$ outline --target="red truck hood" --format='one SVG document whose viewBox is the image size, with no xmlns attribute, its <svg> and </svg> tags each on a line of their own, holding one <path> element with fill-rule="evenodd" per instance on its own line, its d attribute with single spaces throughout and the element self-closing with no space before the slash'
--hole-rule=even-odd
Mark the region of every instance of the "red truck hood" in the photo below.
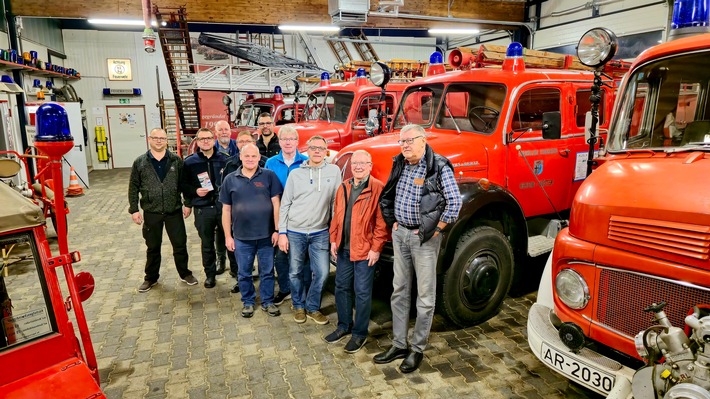
<svg viewBox="0 0 710 399">
<path fill-rule="evenodd" d="M 577 192 L 571 211 L 570 233 L 581 240 L 690 266 L 710 270 L 710 185 L 706 184 L 710 171 L 710 155 L 701 152 L 668 154 L 662 153 L 639 152 L 612 157 L 592 173 Z"/>
<path fill-rule="evenodd" d="M 92 377 L 88 367 L 85 363 L 77 358 L 73 358 L 55 365 L 1 387 L 0 388 L 0 397 L 7 399 L 34 399 L 38 398 L 73 399 L 105 398 L 98 385 Z"/>
</svg>

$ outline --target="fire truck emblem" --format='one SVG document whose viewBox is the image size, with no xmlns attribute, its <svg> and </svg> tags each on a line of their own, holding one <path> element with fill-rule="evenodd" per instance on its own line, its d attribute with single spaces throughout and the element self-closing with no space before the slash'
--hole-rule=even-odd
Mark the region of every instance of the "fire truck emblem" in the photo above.
<svg viewBox="0 0 710 399">
<path fill-rule="evenodd" d="M 543 169 L 543 161 L 541 160 L 537 160 L 535 161 L 534 162 L 534 173 L 535 175 L 539 175 L 542 173 Z"/>
</svg>

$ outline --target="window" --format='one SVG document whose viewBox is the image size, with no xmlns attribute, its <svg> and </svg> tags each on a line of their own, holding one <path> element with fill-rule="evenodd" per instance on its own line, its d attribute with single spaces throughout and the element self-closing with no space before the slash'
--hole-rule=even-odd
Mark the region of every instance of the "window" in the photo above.
<svg viewBox="0 0 710 399">
<path fill-rule="evenodd" d="M 511 126 L 513 131 L 522 131 L 537 132 L 536 136 L 541 136 L 543 114 L 547 112 L 560 112 L 560 91 L 556 88 L 535 88 L 526 91 L 518 98 Z"/>
<path fill-rule="evenodd" d="M 408 124 L 417 124 L 426 127 L 431 126 L 433 122 L 435 113 L 441 98 L 444 86 L 440 84 L 435 85 L 423 86 L 418 86 L 408 89 L 404 94 L 394 122 L 395 129 L 399 129 Z"/>
<path fill-rule="evenodd" d="M 371 95 L 364 97 L 358 109 L 356 117 L 358 123 L 366 123 L 369 118 L 373 116 L 377 117 L 377 113 L 380 105 L 380 101 L 381 95 L 377 94 L 375 95 Z M 393 111 L 394 107 L 394 99 L 392 95 L 386 95 L 385 100 L 385 105 L 386 111 L 389 115 Z"/>
<path fill-rule="evenodd" d="M 0 309 L 1 313 L 0 332 L 0 350 L 18 345 L 54 332 L 58 332 L 42 271 L 42 266 L 33 237 L 30 233 L 22 233 L 0 237 L 0 249 L 2 253 L 1 265 L 2 269 L 8 268 L 8 276 L 4 277 L 0 272 Z"/>
<path fill-rule="evenodd" d="M 506 96 L 506 87 L 500 84 L 476 83 L 453 83 L 448 86 L 444 95 L 444 100 L 441 105 L 436 119 L 436 128 L 473 132 L 491 134 L 497 127 L 502 106 Z"/>
<path fill-rule="evenodd" d="M 581 89 L 576 91 L 576 123 L 577 127 L 585 127 L 586 114 L 591 111 L 591 103 L 590 99 L 591 93 L 591 89 Z M 604 124 L 605 118 L 605 101 L 604 99 L 605 93 L 602 89 L 600 92 L 600 101 L 598 109 L 598 126 Z"/>
</svg>

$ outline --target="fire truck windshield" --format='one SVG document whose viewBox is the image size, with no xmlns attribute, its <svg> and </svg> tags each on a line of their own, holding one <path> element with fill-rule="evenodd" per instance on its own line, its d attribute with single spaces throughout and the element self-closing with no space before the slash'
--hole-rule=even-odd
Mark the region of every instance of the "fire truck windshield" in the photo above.
<svg viewBox="0 0 710 399">
<path fill-rule="evenodd" d="M 312 92 L 307 101 L 305 107 L 305 120 L 320 120 L 332 122 L 346 123 L 354 100 L 354 93 L 350 91 L 334 91 L 324 92 Z"/>
<path fill-rule="evenodd" d="M 503 84 L 480 83 L 452 83 L 445 87 L 441 84 L 436 84 L 413 87 L 406 91 L 395 119 L 395 129 L 411 123 L 418 124 L 424 127 L 432 127 L 463 132 L 492 133 L 498 124 L 502 105 L 506 96 L 506 88 Z"/>
<path fill-rule="evenodd" d="M 660 151 L 710 150 L 710 70 L 706 67 L 709 51 L 703 51 L 663 59 L 643 66 L 637 69 L 630 75 L 623 92 L 616 118 L 610 129 L 608 148 L 610 152 L 640 149 L 656 149 Z"/>
<path fill-rule="evenodd" d="M 273 107 L 271 104 L 249 103 L 243 103 L 240 107 L 238 113 L 238 117 L 237 126 L 245 126 L 256 127 L 258 117 L 261 113 L 266 112 L 272 115 Z"/>
</svg>

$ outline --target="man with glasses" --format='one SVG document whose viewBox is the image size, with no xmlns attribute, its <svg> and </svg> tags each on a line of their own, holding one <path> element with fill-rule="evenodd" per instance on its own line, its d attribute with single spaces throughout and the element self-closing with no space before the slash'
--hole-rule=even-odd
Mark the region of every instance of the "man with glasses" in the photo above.
<svg viewBox="0 0 710 399">
<path fill-rule="evenodd" d="M 194 223 L 201 241 L 201 248 L 202 262 L 206 278 L 204 284 L 205 288 L 213 288 L 216 284 L 216 276 L 225 272 L 226 254 L 225 237 L 221 225 L 221 219 L 222 207 L 218 200 L 220 187 L 222 182 L 222 172 L 227 162 L 227 155 L 214 149 L 214 134 L 208 128 L 201 128 L 197 131 L 195 139 L 198 144 L 198 150 L 193 154 L 187 157 L 184 162 L 184 174 L 186 189 L 185 195 L 189 202 L 187 209 L 188 214 L 194 208 Z"/>
<path fill-rule="evenodd" d="M 350 166 L 353 177 L 340 185 L 336 194 L 333 210 L 333 216 L 330 228 L 331 255 L 337 259 L 335 283 L 335 294 L 338 322 L 336 330 L 324 338 L 327 343 L 337 343 L 351 333 L 351 338 L 344 348 L 346 353 L 356 353 L 367 343 L 368 329 L 371 310 L 372 291 L 375 267 L 387 238 L 387 228 L 379 206 L 379 200 L 384 184 L 370 175 L 372 164 L 371 155 L 365 150 L 356 150 L 350 159 Z M 353 323 L 353 297 L 355 309 L 355 319 Z"/>
<path fill-rule="evenodd" d="M 267 158 L 267 159 L 278 154 L 281 149 L 279 141 L 273 131 L 273 120 L 270 114 L 266 112 L 259 114 L 257 132 L 259 132 L 259 137 L 256 142 L 256 144 L 261 154 Z"/>
<path fill-rule="evenodd" d="M 147 292 L 158 282 L 161 259 L 161 248 L 164 226 L 172 245 L 174 262 L 181 280 L 188 285 L 196 285 L 198 282 L 188 267 L 187 237 L 183 218 L 189 216 L 188 210 L 182 210 L 181 193 L 185 188 L 183 184 L 183 161 L 176 155 L 167 150 L 167 133 L 162 129 L 156 128 L 151 130 L 148 136 L 149 150 L 135 160 L 132 166 L 128 189 L 129 211 L 133 221 L 139 225 L 143 225 L 142 230 L 147 248 L 144 282 L 138 287 L 138 292 Z M 143 216 L 139 210 L 139 203 L 143 213 Z"/>
<path fill-rule="evenodd" d="M 222 173 L 222 181 L 231 173 L 242 167 L 242 161 L 240 156 L 235 156 L 228 159 Z M 250 131 L 245 130 L 238 133 L 236 142 L 239 153 L 243 147 L 249 144 L 254 144 L 255 141 Z M 230 266 L 230 275 L 236 279 L 238 274 L 237 263 L 234 252 L 230 250 L 227 250 Z M 258 166 L 263 168 L 265 166 L 266 158 L 262 155 L 258 162 Z M 239 293 L 239 285 L 238 283 L 234 285 L 231 291 L 233 293 Z"/>
<path fill-rule="evenodd" d="M 320 312 L 321 292 L 329 271 L 329 225 L 334 195 L 342 180 L 339 168 L 326 162 L 327 146 L 326 140 L 321 136 L 313 136 L 308 141 L 308 161 L 301 164 L 300 168 L 292 172 L 287 180 L 281 203 L 279 223 L 279 248 L 290 255 L 290 281 L 294 319 L 298 323 L 304 323 L 307 317 L 319 324 L 328 324 L 328 318 Z M 306 258 L 308 253 L 313 277 L 309 287 L 303 287 L 303 268 Z"/>
<path fill-rule="evenodd" d="M 229 157 L 238 157 L 239 151 L 235 140 L 231 139 L 231 131 L 230 124 L 226 121 L 222 120 L 215 123 L 215 130 L 217 139 L 214 144 L 217 151 L 225 153 Z"/>
<path fill-rule="evenodd" d="M 392 237 L 394 253 L 394 276 L 391 300 L 393 337 L 391 347 L 374 357 L 374 362 L 379 364 L 388 363 L 399 358 L 405 358 L 398 369 L 404 373 L 415 371 L 423 360 L 423 352 L 426 347 L 435 309 L 436 287 L 436 268 L 443 230 L 457 219 L 462 203 L 460 194 L 453 173 L 453 167 L 448 159 L 434 152 L 427 143 L 424 129 L 418 125 L 411 124 L 402 128 L 400 135 L 401 154 L 394 158 L 392 170 L 382 194 L 380 204 L 385 221 L 392 227 Z M 415 275 L 417 284 L 417 316 L 411 340 L 411 351 L 408 347 L 408 328 L 411 300 L 411 283 Z"/>
<path fill-rule="evenodd" d="M 302 163 L 308 160 L 308 157 L 298 152 L 299 135 L 296 129 L 291 126 L 283 126 L 278 133 L 278 139 L 280 144 L 281 150 L 278 154 L 268 159 L 266 163 L 265 167 L 275 172 L 281 183 L 285 187 L 289 174 L 300 167 Z M 291 293 L 289 273 L 289 255 L 277 247 L 275 254 L 274 265 L 277 275 L 279 290 L 275 297 L 274 303 L 279 305 L 291 297 Z M 303 286 L 310 286 L 311 278 L 310 264 L 305 261 L 303 269 Z"/>
</svg>

